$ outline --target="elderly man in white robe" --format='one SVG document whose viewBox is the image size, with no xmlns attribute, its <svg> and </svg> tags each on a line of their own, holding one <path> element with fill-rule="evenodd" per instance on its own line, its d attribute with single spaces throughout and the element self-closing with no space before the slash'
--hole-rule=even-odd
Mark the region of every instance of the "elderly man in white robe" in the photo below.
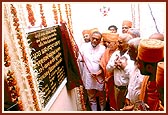
<svg viewBox="0 0 168 115">
<path fill-rule="evenodd" d="M 105 51 L 105 46 L 104 46 L 100 44 L 102 36 L 102 35 L 100 32 L 96 31 L 94 32 L 93 32 L 90 38 L 91 38 L 91 42 L 90 42 L 83 44 L 81 48 L 80 49 L 80 54 L 78 58 L 78 60 L 84 63 L 82 77 L 83 82 L 84 86 L 87 91 L 88 96 L 90 104 L 91 110 L 93 111 L 97 111 L 97 98 L 96 100 L 97 96 L 99 100 L 99 103 L 101 111 L 103 111 L 105 106 L 105 100 L 104 83 L 104 77 L 102 73 L 102 70 L 99 64 L 102 56 Z"/>
</svg>

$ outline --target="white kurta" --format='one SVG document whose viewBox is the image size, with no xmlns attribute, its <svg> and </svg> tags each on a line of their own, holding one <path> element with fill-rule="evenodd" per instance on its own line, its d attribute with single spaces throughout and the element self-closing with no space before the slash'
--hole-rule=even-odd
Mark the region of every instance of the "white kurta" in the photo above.
<svg viewBox="0 0 168 115">
<path fill-rule="evenodd" d="M 100 45 L 97 45 L 94 49 L 92 46 L 90 41 L 89 43 L 85 43 L 81 46 L 80 51 L 83 56 L 84 60 L 86 64 L 86 65 L 84 63 L 82 76 L 83 83 L 86 89 L 94 89 L 102 91 L 103 89 L 104 84 L 101 84 L 96 81 L 91 75 L 90 72 L 93 74 L 98 72 L 100 69 L 100 64 L 99 66 L 100 60 L 102 56 L 105 51 L 105 46 L 98 44 Z M 97 76 L 97 78 L 100 82 L 103 81 L 103 76 Z M 79 60 L 82 60 L 82 58 L 79 54 Z M 87 67 L 85 66 L 87 65 Z M 86 68 L 88 67 L 88 69 Z M 89 71 L 87 70 L 89 69 Z"/>
<path fill-rule="evenodd" d="M 126 98 L 130 99 L 131 102 L 134 103 L 139 100 L 140 91 L 142 82 L 144 77 L 144 75 L 141 75 L 140 71 L 137 67 L 136 65 L 135 65 L 131 72 L 130 77 L 128 88 L 128 92 L 126 96 Z"/>
<path fill-rule="evenodd" d="M 110 59 L 106 67 L 107 70 L 110 71 L 114 70 L 114 84 L 118 86 L 127 86 L 129 82 L 129 74 L 131 70 L 132 69 L 134 64 L 133 61 L 130 60 L 130 57 L 127 53 L 127 52 L 123 55 L 121 57 L 120 52 L 119 50 L 118 50 L 114 52 L 110 58 Z M 127 63 L 128 63 L 124 70 L 123 69 L 119 69 L 115 67 L 115 60 L 118 58 L 120 58 L 123 57 L 127 58 Z"/>
</svg>

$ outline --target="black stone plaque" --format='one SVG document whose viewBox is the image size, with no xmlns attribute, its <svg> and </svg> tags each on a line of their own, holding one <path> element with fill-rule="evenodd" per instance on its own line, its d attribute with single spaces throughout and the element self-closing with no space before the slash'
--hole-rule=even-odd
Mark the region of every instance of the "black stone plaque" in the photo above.
<svg viewBox="0 0 168 115">
<path fill-rule="evenodd" d="M 64 60 L 63 46 L 61 36 L 61 31 L 59 26 L 55 26 L 47 28 L 28 33 L 28 37 L 27 37 L 30 49 L 31 49 L 31 57 L 35 66 L 36 67 L 32 68 L 37 70 L 39 74 L 38 76 L 38 80 L 41 81 L 40 84 L 42 86 L 41 89 L 45 94 L 44 105 L 45 106 L 60 85 L 67 76 L 67 73 Z"/>
</svg>

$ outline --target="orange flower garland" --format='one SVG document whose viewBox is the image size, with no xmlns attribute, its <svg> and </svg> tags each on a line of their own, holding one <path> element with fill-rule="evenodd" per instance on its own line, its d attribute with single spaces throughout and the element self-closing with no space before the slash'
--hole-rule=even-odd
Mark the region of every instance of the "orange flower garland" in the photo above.
<svg viewBox="0 0 168 115">
<path fill-rule="evenodd" d="M 5 67 L 9 67 L 11 64 L 10 60 L 11 62 L 10 58 L 11 59 L 9 55 L 8 48 L 8 46 L 5 42 L 4 44 L 4 63 Z"/>
<path fill-rule="evenodd" d="M 73 35 L 72 22 L 71 13 L 71 9 L 70 4 L 68 4 L 69 14 L 68 12 L 69 18 L 68 17 L 69 21 L 68 20 L 69 24 L 70 30 Z"/>
<path fill-rule="evenodd" d="M 70 31 L 70 24 L 69 15 L 68 6 L 69 5 L 65 4 L 65 10 L 68 23 L 68 28 Z"/>
<path fill-rule="evenodd" d="M 34 14 L 31 7 L 33 7 L 29 4 L 26 4 L 26 6 L 28 13 L 28 18 L 31 25 L 34 26 L 36 21 L 34 17 Z"/>
<path fill-rule="evenodd" d="M 78 50 L 77 45 L 73 37 L 73 32 L 72 25 L 71 12 L 70 4 L 65 4 L 65 9 L 66 15 L 68 22 L 67 27 L 68 25 L 68 29 L 70 33 L 70 38 L 73 48 L 74 53 L 76 58 L 77 58 L 77 54 Z"/>
<path fill-rule="evenodd" d="M 14 72 L 9 70 L 7 74 L 6 83 L 7 81 L 9 92 L 11 97 L 11 101 L 17 103 L 19 108 L 19 110 L 23 111 L 23 106 L 22 102 L 19 98 L 20 94 L 19 92 L 20 90 L 18 86 L 17 85 L 16 77 L 14 76 Z"/>
<path fill-rule="evenodd" d="M 29 76 L 31 76 L 30 69 L 28 65 L 29 65 L 28 62 L 28 58 L 26 52 L 25 45 L 24 47 L 24 42 L 22 38 L 22 33 L 19 27 L 19 19 L 17 17 L 17 12 L 15 7 L 11 4 L 11 12 L 13 15 L 13 20 L 14 24 L 13 25 L 17 28 L 15 28 L 18 41 L 19 39 L 18 43 L 20 46 L 20 48 L 22 52 L 22 59 L 25 64 L 26 72 L 28 75 Z M 27 78 L 29 82 L 28 82 L 30 86 L 31 89 L 34 89 L 33 81 L 32 77 L 27 77 Z M 40 109 L 38 105 L 38 103 L 37 99 L 35 99 L 33 98 L 34 102 L 34 105 L 37 111 L 41 110 Z M 36 92 L 30 92 L 32 93 L 32 97 L 33 97 L 37 96 L 36 95 Z M 20 101 L 17 103 L 22 104 L 22 102 Z M 21 106 L 20 104 L 19 106 Z"/>
<path fill-rule="evenodd" d="M 58 5 L 58 10 L 60 14 L 60 22 L 63 22 L 62 13 L 61 8 L 59 3 Z"/>
<path fill-rule="evenodd" d="M 46 20 L 44 15 L 43 8 L 42 4 L 38 4 L 40 5 L 40 12 L 42 21 L 41 25 L 44 25 L 42 26 L 47 27 Z"/>
<path fill-rule="evenodd" d="M 55 4 L 53 4 L 53 8 L 54 18 L 56 22 L 57 25 L 58 23 L 58 19 L 57 10 Z"/>
<path fill-rule="evenodd" d="M 68 25 L 67 23 L 68 29 L 70 33 L 70 38 L 74 51 L 74 53 L 77 54 L 78 50 L 77 50 L 76 46 L 77 46 L 73 37 L 72 21 L 71 16 L 71 11 L 70 4 L 65 4 L 65 10 L 68 23 Z M 86 109 L 86 105 L 85 107 L 86 103 L 84 97 L 84 95 L 83 86 L 81 86 L 78 88 L 77 89 L 79 95 L 78 95 L 80 99 L 79 99 L 81 106 L 81 108 L 84 112 Z M 77 55 L 74 55 L 76 56 L 77 59 Z"/>
<path fill-rule="evenodd" d="M 85 107 L 86 104 L 84 96 L 83 86 L 80 86 L 79 89 L 80 98 L 82 109 L 84 112 L 86 109 L 86 105 Z"/>
</svg>

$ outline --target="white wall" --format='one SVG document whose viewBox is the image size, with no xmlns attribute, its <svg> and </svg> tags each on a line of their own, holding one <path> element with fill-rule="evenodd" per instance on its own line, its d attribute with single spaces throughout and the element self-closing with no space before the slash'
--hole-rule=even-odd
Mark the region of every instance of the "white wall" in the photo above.
<svg viewBox="0 0 168 115">
<path fill-rule="evenodd" d="M 90 3 L 78 3 L 72 2 L 74 3 L 69 3 L 71 4 L 72 16 L 72 24 L 74 33 L 74 37 L 78 45 L 80 45 L 83 39 L 82 36 L 82 31 L 85 29 L 89 29 L 97 27 L 100 31 L 101 32 L 107 30 L 108 26 L 113 24 L 117 26 L 118 28 L 118 33 L 121 33 L 121 27 L 122 21 L 126 19 L 131 20 L 132 20 L 131 9 L 131 3 L 118 3 L 110 2 L 102 3 L 98 2 Z M 63 88 L 51 107 L 49 111 L 72 111 L 70 110 L 74 111 L 78 108 L 76 107 L 75 92 L 72 90 L 70 93 L 64 86 Z M 147 3 L 141 3 L 140 6 L 140 24 L 141 36 L 143 37 L 147 37 L 153 33 L 157 32 L 155 28 L 154 22 L 151 16 L 149 8 Z M 166 2 L 164 3 L 150 3 L 158 28 L 161 34 L 166 32 Z M 51 6 L 52 8 L 52 3 L 49 3 L 49 2 L 44 4 L 45 14 L 48 26 L 49 25 L 50 26 L 54 25 L 54 23 L 52 11 Z M 39 27 L 41 22 L 39 10 L 38 4 L 35 5 L 33 5 L 35 15 L 37 23 L 36 24 L 35 28 L 30 29 L 27 27 L 29 23 L 26 23 L 25 32 L 33 31 L 37 29 L 42 29 Z M 103 6 L 110 7 L 110 11 L 108 15 L 104 17 L 100 11 L 100 10 Z M 23 19 L 23 16 L 27 17 L 26 10 L 24 6 L 23 12 L 25 12 L 25 14 L 21 14 L 21 15 Z M 29 21 L 27 20 L 21 20 L 21 23 L 27 22 Z M 23 13 L 20 11 L 19 9 L 20 13 Z"/>
<path fill-rule="evenodd" d="M 83 40 L 82 37 L 82 31 L 85 29 L 89 29 L 97 27 L 100 31 L 101 32 L 107 30 L 108 26 L 113 24 L 117 26 L 118 28 L 118 33 L 121 33 L 121 27 L 122 21 L 126 19 L 131 20 L 132 20 L 131 3 L 129 2 L 122 2 L 118 3 L 114 2 L 102 2 L 104 3 L 98 2 L 85 2 L 81 3 L 73 3 L 71 4 L 72 12 L 72 20 L 74 35 L 75 41 L 76 39 L 77 44 L 81 44 Z M 143 3 L 134 3 L 135 5 L 139 4 L 140 8 L 140 26 L 141 36 L 144 37 L 148 37 L 153 33 L 157 32 L 155 28 L 154 22 L 149 9 L 148 4 L 147 2 Z M 165 29 L 166 9 L 166 3 L 162 2 L 158 2 L 160 3 L 149 3 L 150 7 L 151 5 L 152 12 L 155 18 L 157 25 L 159 29 L 160 33 L 164 33 L 166 31 Z M 109 10 L 108 16 L 103 16 L 99 9 L 103 7 L 103 6 L 110 7 L 110 12 Z"/>
</svg>

